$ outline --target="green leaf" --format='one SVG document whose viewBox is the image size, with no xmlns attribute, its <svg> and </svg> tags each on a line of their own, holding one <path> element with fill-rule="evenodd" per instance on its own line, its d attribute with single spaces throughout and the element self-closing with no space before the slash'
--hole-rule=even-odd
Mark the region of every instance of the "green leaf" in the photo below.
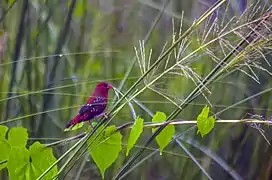
<svg viewBox="0 0 272 180">
<path fill-rule="evenodd" d="M 84 125 L 84 122 L 79 122 L 81 123 L 78 123 L 73 126 L 69 128 L 64 129 L 64 131 L 72 131 L 76 130 L 80 128 Z"/>
<path fill-rule="evenodd" d="M 96 121 L 92 121 L 91 124 L 94 128 L 98 123 Z"/>
<path fill-rule="evenodd" d="M 10 153 L 7 164 L 8 171 L 10 180 L 22 180 L 29 179 L 30 174 L 28 166 L 29 166 L 29 161 L 30 157 L 29 152 L 25 147 L 19 146 L 15 146 L 11 147 Z"/>
<path fill-rule="evenodd" d="M 143 122 L 144 120 L 142 118 L 138 117 L 137 118 L 134 123 L 129 135 L 127 147 L 126 156 L 128 156 L 129 152 L 134 145 L 141 134 L 143 130 Z"/>
<path fill-rule="evenodd" d="M 175 129 L 174 125 L 169 124 L 161 131 L 159 135 L 156 136 L 156 141 L 158 144 L 160 148 L 160 154 L 162 154 L 163 149 L 166 147 L 171 140 L 173 135 L 174 135 L 175 131 Z M 165 113 L 161 112 L 156 112 L 156 113 L 151 121 L 155 123 L 160 122 L 164 122 L 166 120 L 166 116 Z M 152 128 L 152 132 L 154 133 L 155 132 L 157 128 Z"/>
<path fill-rule="evenodd" d="M 11 129 L 8 135 L 8 142 L 10 145 L 11 146 L 20 146 L 25 147 L 27 143 L 28 137 L 27 129 L 26 129 L 22 127 L 15 127 Z"/>
<path fill-rule="evenodd" d="M 0 162 L 4 162 L 0 164 L 0 170 L 4 169 L 7 165 L 7 162 L 4 161 L 7 161 L 9 155 L 10 147 L 6 139 L 5 138 L 6 134 L 8 130 L 8 127 L 0 125 L 0 145 L 1 149 L 0 154 Z"/>
<path fill-rule="evenodd" d="M 25 148 L 28 138 L 27 129 L 20 127 L 16 127 L 11 129 L 8 135 L 8 141 L 4 139 L 0 139 L 0 143 L 6 142 L 7 148 L 8 153 L 6 157 L 7 161 L 7 166 L 9 174 L 9 180 L 22 180 L 35 179 L 41 175 L 44 171 L 56 161 L 56 159 L 53 154 L 51 149 L 40 143 L 36 142 L 30 146 L 29 150 Z M 49 180 L 57 174 L 57 167 L 54 167 L 43 179 Z M 3 128 L 6 133 L 6 129 L 0 126 L 0 138 L 4 138 L 5 136 L 2 130 Z M 2 150 L 2 143 L 1 145 L 1 153 L 0 158 L 2 157 L 1 155 L 6 151 Z"/>
<path fill-rule="evenodd" d="M 208 117 L 210 109 L 208 106 L 205 106 L 202 110 L 200 114 L 198 115 L 197 120 L 197 125 L 198 129 L 201 134 L 202 137 L 207 134 L 213 129 L 215 122 L 215 118 L 212 116 L 210 116 Z"/>
<path fill-rule="evenodd" d="M 152 121 L 154 123 L 164 122 L 166 120 L 166 116 L 165 113 L 157 111 L 155 115 L 153 116 Z"/>
<path fill-rule="evenodd" d="M 34 173 L 36 179 L 38 177 L 48 168 L 56 161 L 56 159 L 53 154 L 52 149 L 52 148 L 47 147 L 43 144 L 38 143 L 40 142 L 36 142 L 30 146 L 29 150 L 32 162 L 33 173 Z M 43 179 L 47 179 L 49 180 L 56 175 L 58 170 L 56 166 L 50 170 L 43 178 Z"/>
<path fill-rule="evenodd" d="M 1 140 L 5 139 L 7 131 L 8 131 L 8 127 L 1 125 L 0 126 L 0 140 Z"/>
<path fill-rule="evenodd" d="M 121 143 L 122 145 L 122 136 L 120 132 L 119 131 L 115 132 L 116 128 L 115 126 L 110 126 L 105 129 L 103 133 L 101 133 L 98 137 L 88 148 L 91 155 L 91 156 L 98 167 L 102 175 L 103 180 L 105 171 L 117 158 L 122 148 Z M 95 133 L 88 141 L 88 146 L 93 140 L 93 139 L 96 135 Z M 102 128 L 102 125 L 101 127 L 95 132 L 100 132 Z"/>
<path fill-rule="evenodd" d="M 30 146 L 29 150 L 24 147 L 20 146 L 12 146 L 10 152 L 10 153 L 7 164 L 9 175 L 10 180 L 16 180 L 37 179 L 49 166 L 53 164 L 56 160 L 52 152 L 52 149 L 45 146 L 45 145 L 38 143 L 40 142 L 36 142 Z M 57 173 L 57 167 L 54 167 L 43 179 L 47 180 L 51 180 Z"/>
<path fill-rule="evenodd" d="M 7 141 L 8 140 L 0 140 L 0 145 L 1 149 L 0 154 L 0 162 L 3 162 L 0 165 L 0 170 L 4 169 L 7 165 L 7 162 L 6 161 L 8 160 L 10 149 L 10 147 Z"/>
</svg>

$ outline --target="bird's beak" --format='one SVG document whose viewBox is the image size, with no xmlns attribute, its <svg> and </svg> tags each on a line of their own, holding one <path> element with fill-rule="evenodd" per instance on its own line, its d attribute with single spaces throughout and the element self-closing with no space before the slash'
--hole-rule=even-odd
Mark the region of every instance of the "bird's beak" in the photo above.
<svg viewBox="0 0 272 180">
<path fill-rule="evenodd" d="M 113 86 L 109 84 L 108 85 L 108 89 L 114 88 L 113 87 Z"/>
</svg>

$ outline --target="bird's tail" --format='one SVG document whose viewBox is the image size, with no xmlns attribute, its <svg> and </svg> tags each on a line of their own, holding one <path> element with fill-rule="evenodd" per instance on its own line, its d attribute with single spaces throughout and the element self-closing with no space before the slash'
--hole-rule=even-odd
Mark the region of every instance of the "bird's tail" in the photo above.
<svg viewBox="0 0 272 180">
<path fill-rule="evenodd" d="M 78 115 L 76 115 L 73 119 L 69 121 L 65 128 L 69 128 L 73 126 L 78 123 L 79 123 L 80 117 L 79 113 Z"/>
</svg>

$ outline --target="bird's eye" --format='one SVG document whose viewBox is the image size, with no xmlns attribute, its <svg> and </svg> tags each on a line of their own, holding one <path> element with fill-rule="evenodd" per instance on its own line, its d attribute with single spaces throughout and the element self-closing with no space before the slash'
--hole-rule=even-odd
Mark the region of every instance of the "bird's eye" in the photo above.
<svg viewBox="0 0 272 180">
<path fill-rule="evenodd" d="M 107 88 L 109 86 L 106 84 L 104 84 L 104 87 Z"/>
</svg>

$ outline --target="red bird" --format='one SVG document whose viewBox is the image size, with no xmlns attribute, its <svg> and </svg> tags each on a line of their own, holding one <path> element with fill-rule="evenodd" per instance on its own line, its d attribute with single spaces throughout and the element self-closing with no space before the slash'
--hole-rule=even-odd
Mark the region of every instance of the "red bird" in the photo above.
<svg viewBox="0 0 272 180">
<path fill-rule="evenodd" d="M 101 82 L 97 84 L 95 89 L 94 91 L 88 99 L 85 105 L 82 106 L 79 111 L 77 115 L 71 120 L 69 122 L 66 127 L 67 128 L 74 126 L 74 125 L 83 121 L 89 121 L 93 119 L 94 117 L 98 117 L 103 115 L 106 116 L 105 112 L 104 111 L 107 105 L 108 97 L 108 92 L 112 87 L 109 83 L 103 82 Z"/>
</svg>

